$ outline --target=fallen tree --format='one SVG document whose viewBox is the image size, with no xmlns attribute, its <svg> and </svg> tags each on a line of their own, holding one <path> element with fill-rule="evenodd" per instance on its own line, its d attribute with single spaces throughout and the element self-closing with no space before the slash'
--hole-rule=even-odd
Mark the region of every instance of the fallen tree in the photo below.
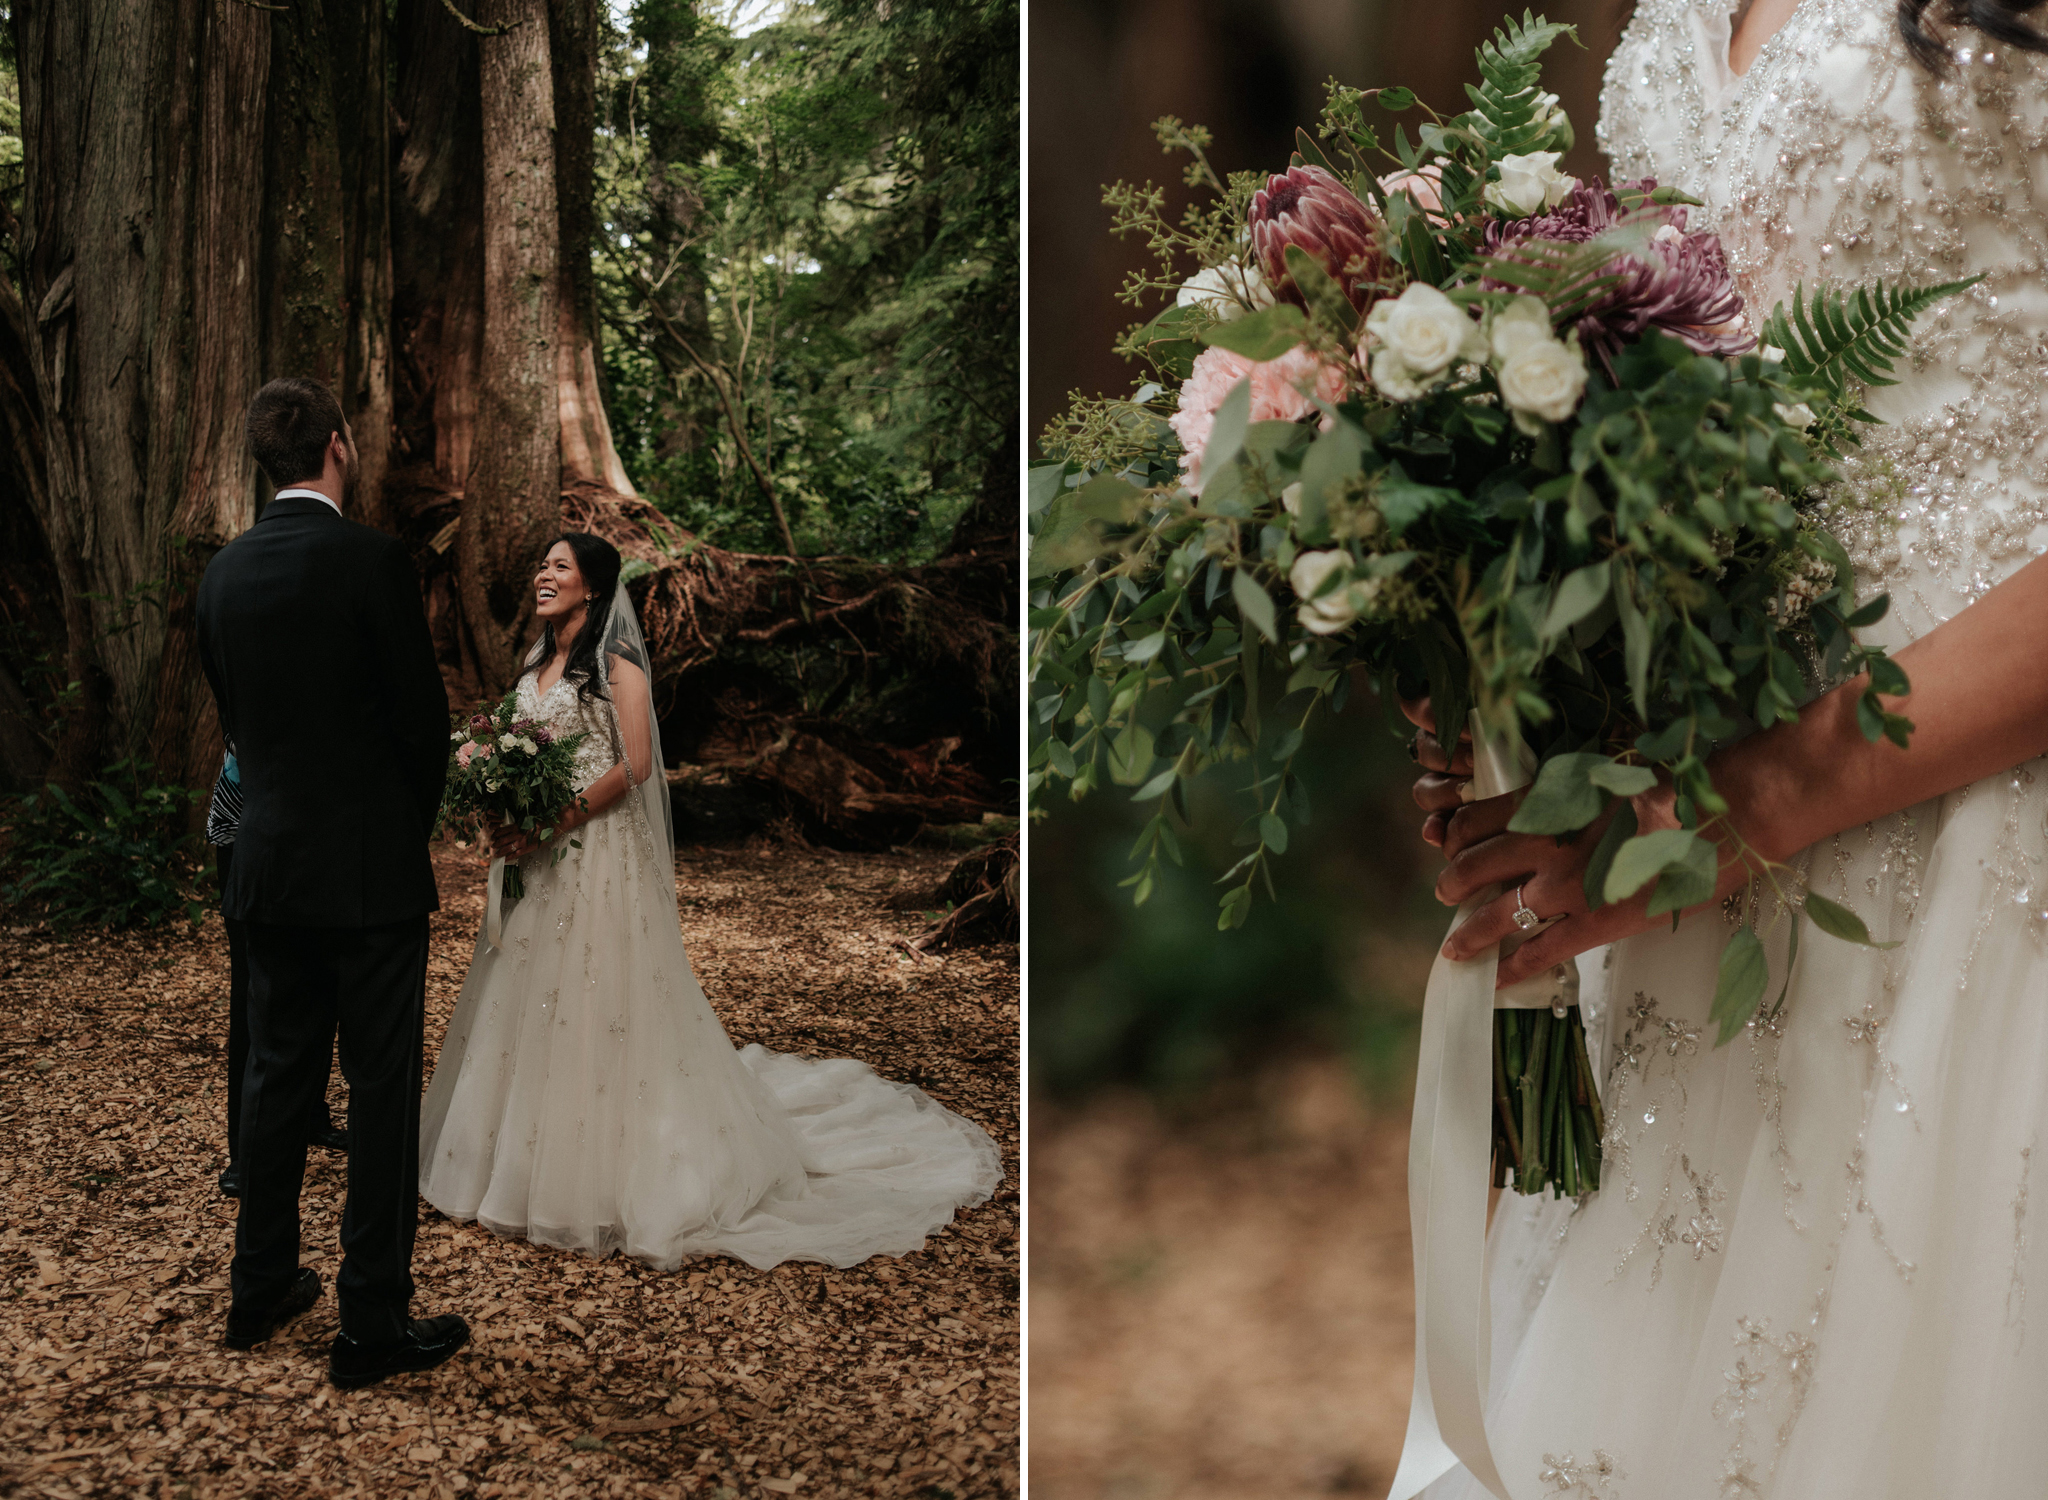
<svg viewBox="0 0 2048 1500">
<path fill-rule="evenodd" d="M 929 563 L 900 566 L 849 558 L 744 554 L 705 545 L 640 498 L 579 480 L 562 493 L 562 526 L 604 536 L 626 557 L 628 586 L 648 641 L 680 832 L 712 839 L 780 823 L 805 838 L 852 848 L 903 843 L 925 824 L 971 824 L 1015 807 L 1017 573 L 1012 531 L 992 505 L 968 514 L 946 551 Z M 453 704 L 487 698 L 492 688 L 465 649 L 456 572 L 463 515 L 459 494 L 424 470 L 396 474 L 388 492 L 421 570 L 429 617 Z"/>
</svg>

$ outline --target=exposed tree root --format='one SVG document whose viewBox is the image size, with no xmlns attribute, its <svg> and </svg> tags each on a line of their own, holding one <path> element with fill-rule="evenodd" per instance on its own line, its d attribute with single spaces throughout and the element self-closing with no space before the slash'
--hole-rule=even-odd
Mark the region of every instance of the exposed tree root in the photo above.
<svg viewBox="0 0 2048 1500">
<path fill-rule="evenodd" d="M 945 553 L 926 565 L 894 566 L 845 557 L 804 558 L 736 553 L 704 544 L 645 501 L 583 480 L 563 487 L 563 527 L 600 535 L 619 548 L 653 659 L 666 751 L 681 825 L 694 799 L 708 799 L 699 817 L 713 833 L 788 821 L 806 840 L 873 849 L 901 843 L 925 823 L 971 823 L 1014 803 L 1015 683 L 1015 557 L 1006 531 L 965 527 Z M 480 678 L 463 650 L 452 576 L 460 497 L 422 469 L 394 474 L 389 493 L 422 569 L 432 626 L 454 702 L 483 697 Z"/>
</svg>

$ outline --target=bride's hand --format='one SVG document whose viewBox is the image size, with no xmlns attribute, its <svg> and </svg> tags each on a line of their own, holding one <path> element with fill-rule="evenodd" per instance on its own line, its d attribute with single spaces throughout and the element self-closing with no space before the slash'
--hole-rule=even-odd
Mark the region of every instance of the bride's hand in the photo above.
<svg viewBox="0 0 2048 1500">
<path fill-rule="evenodd" d="M 515 861 L 536 846 L 538 841 L 533 836 L 512 823 L 493 820 L 490 837 L 493 856 Z"/>
<path fill-rule="evenodd" d="M 559 815 L 547 840 L 540 839 L 538 830 L 527 832 L 510 823 L 495 824 L 492 834 L 493 853 L 513 861 L 546 846 L 555 846 L 587 818 L 580 805 L 572 804 Z"/>
<path fill-rule="evenodd" d="M 1650 919 L 1647 908 L 1654 883 L 1628 900 L 1589 910 L 1584 888 L 1585 868 L 1620 803 L 1612 804 L 1598 820 L 1562 845 L 1553 836 L 1520 834 L 1506 831 L 1520 798 L 1511 794 L 1468 804 L 1447 817 L 1443 840 L 1447 863 L 1435 886 L 1438 900 L 1455 907 L 1490 885 L 1502 885 L 1501 894 L 1476 910 L 1446 940 L 1442 952 L 1451 959 L 1468 960 L 1519 931 L 1513 915 L 1520 901 L 1551 924 L 1500 962 L 1497 984 L 1503 988 L 1590 950 L 1669 922 L 1667 913 Z M 1687 911 L 1696 913 L 1714 905 L 1752 878 L 1722 821 L 1701 831 L 1708 837 L 1722 836 L 1719 876 L 1713 898 Z M 1662 784 L 1632 799 L 1640 833 L 1679 827 L 1672 788 Z"/>
<path fill-rule="evenodd" d="M 1465 804 L 1465 791 L 1473 772 L 1469 733 L 1461 734 L 1457 744 L 1448 754 L 1434 733 L 1429 697 L 1401 701 L 1402 714 L 1419 729 L 1411 744 L 1411 756 L 1426 770 L 1413 787 L 1414 800 L 1427 814 L 1422 829 L 1422 839 L 1433 845 L 1443 846 L 1448 819 Z"/>
</svg>

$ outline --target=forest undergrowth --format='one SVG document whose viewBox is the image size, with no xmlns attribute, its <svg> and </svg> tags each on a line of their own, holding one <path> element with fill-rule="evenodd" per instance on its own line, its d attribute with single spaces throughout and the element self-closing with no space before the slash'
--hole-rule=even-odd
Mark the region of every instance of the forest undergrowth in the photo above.
<svg viewBox="0 0 2048 1500">
<path fill-rule="evenodd" d="M 1005 1154 L 1006 1185 L 912 1255 L 840 1270 L 795 1263 L 764 1272 L 718 1257 L 663 1274 L 616 1256 L 602 1262 L 503 1238 L 421 1207 L 415 1313 L 462 1312 L 474 1343 L 443 1368 L 345 1394 L 326 1381 L 345 1161 L 315 1148 L 308 1161 L 303 1257 L 326 1286 L 315 1309 L 248 1355 L 222 1347 L 235 1208 L 214 1183 L 225 1158 L 226 943 L 221 925 L 119 934 L 0 928 L 0 1496 L 138 1495 L 173 1500 L 239 1496 L 899 1496 L 933 1500 L 1016 1494 L 1019 1433 L 1017 951 L 1014 943 L 922 956 L 905 949 L 927 919 L 884 904 L 941 884 L 955 856 L 940 850 L 853 854 L 759 841 L 743 847 L 684 849 L 677 858 L 682 924 L 698 976 L 733 1041 L 816 1055 L 855 1055 L 984 1125 Z M 427 1049 L 430 1068 L 468 963 L 481 914 L 483 868 L 471 851 L 436 846 L 443 908 L 432 921 Z M 339 1121 L 346 1099 L 337 1069 L 332 1103 Z"/>
</svg>

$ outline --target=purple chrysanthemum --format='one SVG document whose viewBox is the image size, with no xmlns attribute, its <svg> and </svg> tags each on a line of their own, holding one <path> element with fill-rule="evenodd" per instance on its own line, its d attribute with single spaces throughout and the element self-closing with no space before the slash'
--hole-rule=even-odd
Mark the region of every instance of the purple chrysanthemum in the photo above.
<svg viewBox="0 0 2048 1500">
<path fill-rule="evenodd" d="M 1740 322 L 1744 304 L 1734 285 L 1717 234 L 1686 231 L 1687 208 L 1673 205 L 1624 210 L 1614 192 L 1596 178 L 1579 181 L 1566 199 L 1550 212 L 1518 220 L 1494 220 L 1486 225 L 1486 250 L 1511 259 L 1514 246 L 1531 240 L 1580 245 L 1623 223 L 1657 222 L 1658 226 L 1645 254 L 1620 256 L 1601 270 L 1620 277 L 1574 322 L 1583 348 L 1597 355 L 1611 373 L 1613 356 L 1651 327 L 1676 336 L 1702 354 L 1742 353 L 1756 342 Z M 1622 186 L 1645 196 L 1658 185 L 1652 178 Z"/>
</svg>

